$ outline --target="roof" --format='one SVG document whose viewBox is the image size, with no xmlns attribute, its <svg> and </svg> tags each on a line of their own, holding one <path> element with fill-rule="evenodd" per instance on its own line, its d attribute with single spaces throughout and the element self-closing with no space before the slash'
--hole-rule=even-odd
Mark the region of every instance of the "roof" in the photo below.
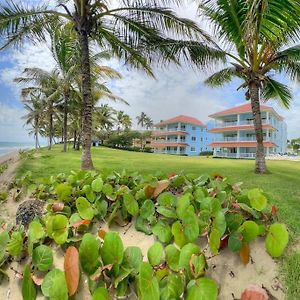
<svg viewBox="0 0 300 300">
<path fill-rule="evenodd" d="M 211 115 L 208 117 L 215 118 L 221 117 L 223 116 L 236 114 L 241 113 L 252 112 L 251 103 L 247 103 L 245 104 L 239 105 L 232 108 L 221 111 Z M 279 118 L 283 120 L 283 117 L 278 114 L 273 108 L 273 107 L 262 104 L 260 106 L 261 111 L 270 111 L 277 115 Z"/>
<path fill-rule="evenodd" d="M 191 117 L 183 115 L 180 115 L 170 119 L 164 120 L 154 126 L 168 125 L 167 124 L 179 123 L 178 122 L 190 124 L 199 126 L 204 127 L 206 126 L 199 120 L 193 117 Z"/>
<path fill-rule="evenodd" d="M 227 147 L 231 148 L 240 147 L 256 147 L 257 143 L 256 141 L 251 141 L 247 142 L 214 142 L 209 145 L 211 147 Z M 275 147 L 277 146 L 273 143 L 269 141 L 265 141 L 264 143 L 264 147 L 266 148 L 270 148 Z"/>
</svg>

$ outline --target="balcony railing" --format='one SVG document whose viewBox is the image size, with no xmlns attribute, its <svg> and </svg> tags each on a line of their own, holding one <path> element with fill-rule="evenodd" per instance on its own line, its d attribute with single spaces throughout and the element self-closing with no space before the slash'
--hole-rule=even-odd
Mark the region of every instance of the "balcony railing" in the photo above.
<svg viewBox="0 0 300 300">
<path fill-rule="evenodd" d="M 176 128 L 178 127 L 174 127 L 172 128 L 166 128 L 160 129 L 162 128 L 157 128 L 157 131 L 160 132 L 178 132 L 182 131 L 184 132 L 186 131 L 186 127 L 180 127 Z"/>
<path fill-rule="evenodd" d="M 238 153 L 240 154 L 234 153 L 220 152 L 216 152 L 215 154 L 214 152 L 214 157 L 227 158 L 251 158 L 251 159 L 255 158 L 256 154 L 254 153 Z"/>
<path fill-rule="evenodd" d="M 152 142 L 153 144 L 158 143 L 158 144 L 163 143 L 185 143 L 186 141 L 187 140 L 175 139 L 171 139 L 167 140 L 161 139 L 160 140 L 156 140 Z"/>
<path fill-rule="evenodd" d="M 160 154 L 175 154 L 182 155 L 186 154 L 186 152 L 181 150 L 182 151 L 177 152 L 176 150 L 156 150 L 155 153 Z"/>
<path fill-rule="evenodd" d="M 215 126 L 217 128 L 222 128 L 238 126 L 249 125 L 254 125 L 253 120 L 242 120 L 240 121 L 234 121 L 226 122 L 216 123 Z M 262 124 L 271 124 L 271 121 L 263 120 L 262 119 Z"/>
<path fill-rule="evenodd" d="M 252 141 L 256 141 L 256 137 L 254 136 L 247 136 L 249 137 L 242 136 L 238 137 L 240 138 L 236 137 L 220 137 L 215 139 L 216 142 L 230 142 L 234 141 L 239 142 Z M 264 141 L 269 141 L 270 139 L 271 138 L 264 137 Z"/>
</svg>

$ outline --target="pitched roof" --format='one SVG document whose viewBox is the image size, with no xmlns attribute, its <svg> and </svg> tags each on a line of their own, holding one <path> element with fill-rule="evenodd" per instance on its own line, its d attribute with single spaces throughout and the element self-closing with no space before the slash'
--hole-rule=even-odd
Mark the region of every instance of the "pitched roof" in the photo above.
<svg viewBox="0 0 300 300">
<path fill-rule="evenodd" d="M 205 125 L 199 120 L 193 117 L 191 117 L 183 115 L 180 115 L 170 119 L 164 120 L 155 125 L 155 126 L 168 125 L 166 124 L 178 123 L 178 122 L 190 124 L 205 127 Z"/>
<path fill-rule="evenodd" d="M 245 104 L 239 105 L 232 108 L 221 111 L 211 115 L 208 117 L 215 118 L 228 115 L 229 115 L 241 113 L 252 112 L 251 103 L 247 103 Z M 277 115 L 280 119 L 284 119 L 270 106 L 266 106 L 268 105 L 261 104 L 260 107 L 261 111 L 271 111 Z"/>
</svg>

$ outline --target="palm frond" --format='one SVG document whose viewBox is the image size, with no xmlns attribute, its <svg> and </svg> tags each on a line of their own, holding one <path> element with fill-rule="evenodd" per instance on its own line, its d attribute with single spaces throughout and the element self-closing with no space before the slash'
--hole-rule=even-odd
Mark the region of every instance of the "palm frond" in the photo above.
<svg viewBox="0 0 300 300">
<path fill-rule="evenodd" d="M 240 75 L 237 71 L 235 67 L 230 67 L 221 70 L 215 73 L 208 78 L 204 81 L 205 84 L 211 87 L 221 87 L 228 83 L 229 83 L 232 81 L 233 77 L 240 77 Z"/>
<path fill-rule="evenodd" d="M 267 77 L 264 83 L 262 90 L 262 98 L 266 101 L 272 99 L 277 100 L 278 103 L 286 108 L 289 108 L 292 100 L 292 94 L 291 90 L 288 86 L 277 81 L 269 77 Z"/>
</svg>

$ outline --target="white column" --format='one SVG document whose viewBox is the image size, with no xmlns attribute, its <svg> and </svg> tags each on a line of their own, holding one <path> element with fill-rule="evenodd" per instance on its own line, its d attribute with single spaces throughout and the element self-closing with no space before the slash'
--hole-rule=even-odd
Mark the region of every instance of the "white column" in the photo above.
<svg viewBox="0 0 300 300">
<path fill-rule="evenodd" d="M 177 127 L 178 126 L 177 130 L 181 130 L 181 123 L 179 121 L 178 123 Z"/>
<path fill-rule="evenodd" d="M 240 130 L 238 130 L 237 133 L 237 141 L 241 140 L 240 139 Z"/>
<path fill-rule="evenodd" d="M 179 144 L 180 140 L 180 135 L 178 135 L 177 137 L 177 141 Z"/>
<path fill-rule="evenodd" d="M 267 110 L 266 115 L 266 121 L 268 125 L 269 123 L 269 112 Z"/>
<path fill-rule="evenodd" d="M 270 152 L 269 151 L 270 148 L 268 146 L 266 149 L 266 156 L 269 156 Z"/>
<path fill-rule="evenodd" d="M 266 141 L 269 141 L 269 129 L 267 129 L 266 132 Z"/>
<path fill-rule="evenodd" d="M 237 147 L 237 158 L 240 158 L 240 147 Z"/>
<path fill-rule="evenodd" d="M 238 114 L 237 117 L 237 124 L 240 125 L 240 114 Z"/>
<path fill-rule="evenodd" d="M 179 156 L 180 152 L 180 148 L 181 147 L 177 146 L 177 153 Z"/>
</svg>

